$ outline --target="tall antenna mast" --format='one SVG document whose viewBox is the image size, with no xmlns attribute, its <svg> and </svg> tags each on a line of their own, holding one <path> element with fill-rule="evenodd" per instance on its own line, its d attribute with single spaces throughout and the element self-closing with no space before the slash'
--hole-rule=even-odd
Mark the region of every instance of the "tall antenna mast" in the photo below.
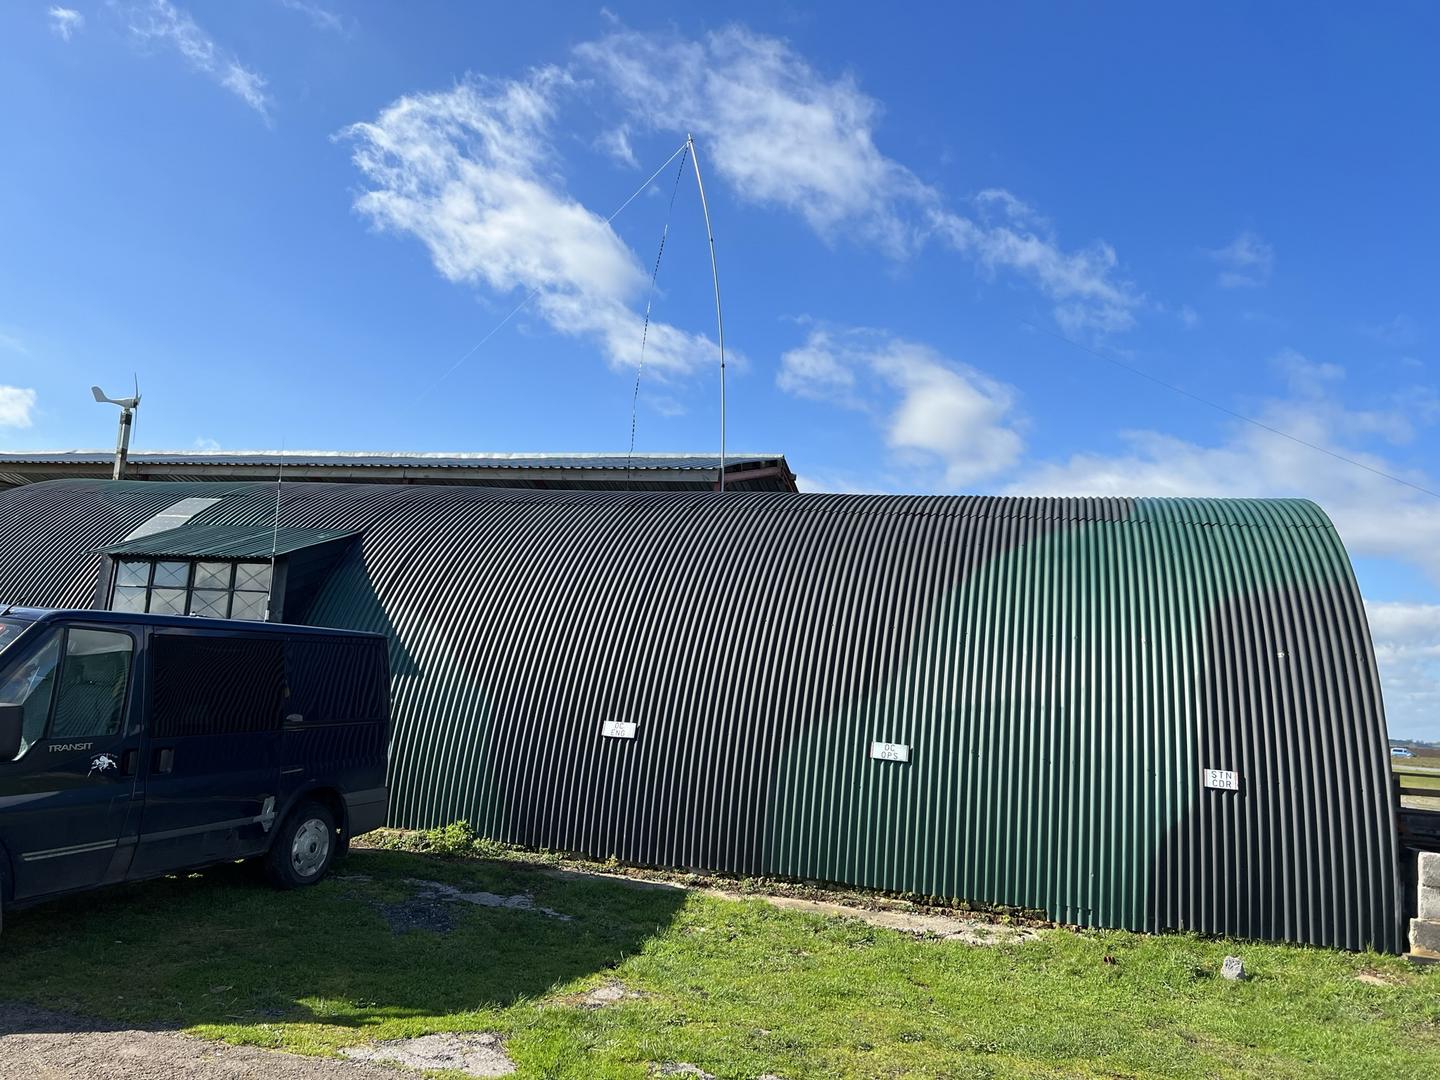
<svg viewBox="0 0 1440 1080">
<path fill-rule="evenodd" d="M 97 386 L 92 386 L 92 395 L 97 403 L 108 403 L 116 405 L 121 409 L 112 477 L 116 481 L 124 478 L 127 462 L 134 413 L 141 401 L 137 375 L 135 379 L 135 391 L 133 397 L 117 399 L 110 398 Z"/>
<path fill-rule="evenodd" d="M 281 509 L 281 495 L 283 487 L 284 449 L 283 439 L 277 474 L 276 498 L 272 524 L 272 550 L 270 554 L 270 571 L 267 586 L 267 594 L 265 616 L 267 622 L 273 621 L 272 603 L 278 546 L 278 533 Z"/>
<path fill-rule="evenodd" d="M 693 136 L 687 133 L 687 142 L 697 181 L 708 238 L 716 307 L 718 341 L 720 361 L 720 456 L 718 490 L 723 493 L 726 489 L 726 391 L 724 333 L 714 236 Z"/>
</svg>

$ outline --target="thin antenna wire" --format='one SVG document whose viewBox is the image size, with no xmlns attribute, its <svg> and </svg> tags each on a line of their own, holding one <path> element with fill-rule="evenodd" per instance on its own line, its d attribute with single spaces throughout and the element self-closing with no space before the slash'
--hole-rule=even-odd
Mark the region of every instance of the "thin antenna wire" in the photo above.
<svg viewBox="0 0 1440 1080">
<path fill-rule="evenodd" d="M 1171 391 L 1272 434 L 1342 462 L 1430 496 L 1440 499 L 1440 492 L 1428 488 L 1324 447 L 1241 413 L 1162 379 L 1140 368 L 1132 366 L 1028 320 L 1020 319 L 1021 324 L 1066 343 L 1092 356 Z"/>
<path fill-rule="evenodd" d="M 281 495 L 283 484 L 284 452 L 285 442 L 283 438 L 277 474 L 276 500 L 272 526 L 272 550 L 270 556 L 270 571 L 267 586 L 266 621 L 272 621 L 272 603 L 278 547 L 278 534 L 281 506 Z"/>
<path fill-rule="evenodd" d="M 544 290 L 543 286 L 534 289 L 516 305 L 482 338 L 455 361 L 414 399 L 416 403 L 422 400 L 492 338 L 519 312 Z M 615 210 L 605 220 L 608 225 L 635 200 L 689 145 L 689 141 L 678 148 Z"/>
<path fill-rule="evenodd" d="M 725 368 L 724 333 L 714 236 L 696 150 L 692 134 L 687 134 L 686 144 L 689 148 L 699 191 L 708 239 L 716 306 L 718 343 L 720 362 L 720 452 L 718 489 L 722 494 L 726 489 L 726 391 Z"/>
<path fill-rule="evenodd" d="M 638 405 L 638 398 L 644 366 L 649 324 L 658 278 L 658 274 L 673 214 L 673 210 L 686 162 L 686 156 L 683 152 L 677 172 L 652 274 L 652 280 L 647 300 L 642 331 L 642 340 L 633 393 L 629 446 L 627 455 L 626 478 L 627 486 L 631 480 L 636 437 Z M 688 151 L 688 142 L 681 150 Z"/>
</svg>

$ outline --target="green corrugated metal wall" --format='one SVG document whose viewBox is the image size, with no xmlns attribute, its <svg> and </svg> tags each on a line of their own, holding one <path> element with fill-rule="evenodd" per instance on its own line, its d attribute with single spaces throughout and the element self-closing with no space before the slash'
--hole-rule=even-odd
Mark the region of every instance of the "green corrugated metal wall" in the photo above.
<svg viewBox="0 0 1440 1080">
<path fill-rule="evenodd" d="M 395 673 L 394 814 L 398 824 L 433 825 L 464 817 L 495 838 L 647 863 L 813 878 L 1035 909 L 1071 923 L 1151 929 L 1178 928 L 1347 946 L 1399 947 L 1397 859 L 1381 698 L 1362 605 L 1341 542 L 1320 510 L 1306 502 L 584 493 L 291 485 L 281 501 L 283 526 L 355 530 L 362 536 L 319 594 L 307 621 L 389 632 Z M 67 509 L 45 519 L 120 522 L 96 506 L 128 502 L 163 485 L 43 484 Z M 195 524 L 246 525 L 270 520 L 275 488 L 237 485 Z M 36 530 L 7 528 L 0 514 L 0 590 L 25 579 L 9 550 Z M 1203 767 L 1238 771 L 1240 793 L 1202 789 Z M 911 746 L 908 764 L 868 759 L 872 738 Z M 637 722 L 634 741 L 601 738 L 605 720 Z M 55 567 L 57 581 L 83 575 L 82 561 Z M 187 483 L 174 496 L 219 492 Z"/>
</svg>

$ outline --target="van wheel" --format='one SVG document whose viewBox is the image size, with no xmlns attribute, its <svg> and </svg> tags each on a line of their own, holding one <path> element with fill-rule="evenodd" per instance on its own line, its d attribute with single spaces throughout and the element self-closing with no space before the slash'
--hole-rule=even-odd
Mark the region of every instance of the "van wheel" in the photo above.
<svg viewBox="0 0 1440 1080">
<path fill-rule="evenodd" d="M 288 816 L 275 837 L 266 859 L 266 872 L 271 883 L 279 888 L 290 889 L 314 884 L 324 877 L 335 857 L 337 846 L 337 832 L 332 813 L 318 802 L 305 802 Z"/>
</svg>

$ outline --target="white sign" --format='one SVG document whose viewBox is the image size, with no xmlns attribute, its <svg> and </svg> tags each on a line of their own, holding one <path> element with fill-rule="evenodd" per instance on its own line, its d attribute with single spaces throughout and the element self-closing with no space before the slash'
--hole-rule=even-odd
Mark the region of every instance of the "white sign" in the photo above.
<svg viewBox="0 0 1440 1080">
<path fill-rule="evenodd" d="M 602 736 L 609 738 L 626 739 L 635 739 L 638 724 L 630 722 L 606 721 L 602 726 Z"/>
<path fill-rule="evenodd" d="M 870 748 L 870 757 L 876 760 L 906 762 L 910 761 L 910 747 L 905 744 L 872 741 Z"/>
<path fill-rule="evenodd" d="M 1238 773 L 1228 770 L 1204 769 L 1203 774 L 1203 787 L 1218 790 L 1238 791 L 1240 787 Z"/>
</svg>

